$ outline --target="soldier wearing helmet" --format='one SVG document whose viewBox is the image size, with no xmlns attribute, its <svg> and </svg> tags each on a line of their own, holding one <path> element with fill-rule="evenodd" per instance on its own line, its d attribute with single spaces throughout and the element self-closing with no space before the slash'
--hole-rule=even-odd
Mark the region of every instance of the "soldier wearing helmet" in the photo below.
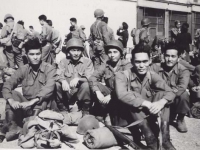
<svg viewBox="0 0 200 150">
<path fill-rule="evenodd" d="M 91 57 L 93 61 L 94 65 L 95 69 L 96 68 L 103 63 L 105 63 L 108 59 L 106 54 L 105 53 L 104 49 L 104 45 L 108 45 L 107 44 L 110 40 L 107 28 L 107 24 L 104 22 L 102 20 L 104 16 L 104 11 L 101 9 L 96 9 L 94 12 L 94 16 L 96 19 L 96 21 L 91 25 L 90 30 L 90 38 L 89 36 L 90 41 L 91 42 L 89 42 L 92 49 L 92 53 L 93 53 Z"/>
<path fill-rule="evenodd" d="M 18 56 L 16 53 L 16 57 L 14 57 L 14 56 L 11 40 L 11 34 L 14 27 L 14 17 L 10 14 L 6 14 L 4 18 L 5 26 L 3 26 L 1 33 L 1 37 L 0 42 L 5 48 L 5 54 L 7 58 L 9 67 L 14 69 L 15 67 L 15 60 L 14 58 L 18 58 Z"/>
<path fill-rule="evenodd" d="M 69 105 L 71 105 L 75 103 L 76 102 L 83 114 L 83 116 L 87 114 L 89 114 L 89 112 L 91 101 L 90 91 L 88 81 L 89 78 L 92 74 L 94 70 L 92 62 L 89 58 L 83 57 L 82 55 L 84 48 L 83 42 L 80 40 L 76 38 L 72 38 L 68 42 L 67 41 L 65 55 L 66 53 L 66 58 L 63 59 L 58 66 L 59 73 L 58 82 L 56 83 L 57 95 L 57 104 L 60 111 L 69 111 Z"/>
<path fill-rule="evenodd" d="M 128 69 L 132 67 L 131 63 L 123 59 L 123 46 L 121 42 L 117 40 L 111 40 L 105 47 L 105 51 L 108 56 L 108 61 L 104 64 L 101 65 L 93 74 L 89 79 L 89 83 L 92 90 L 95 95 L 96 99 L 95 103 L 94 108 L 91 112 L 96 116 L 100 116 L 102 120 L 103 119 L 106 120 L 106 117 L 109 109 L 108 108 L 108 103 L 115 103 L 111 106 L 113 111 L 113 106 L 117 106 L 117 105 L 114 92 L 114 81 L 115 75 L 118 71 L 122 71 Z M 105 84 L 107 85 L 103 85 L 98 81 L 101 81 L 104 76 Z M 113 113 L 111 114 L 115 113 L 117 112 L 111 112 Z M 115 115 L 118 116 L 119 114 Z M 114 99 L 115 101 L 112 100 Z M 97 111 L 94 110 L 99 110 Z"/>
</svg>

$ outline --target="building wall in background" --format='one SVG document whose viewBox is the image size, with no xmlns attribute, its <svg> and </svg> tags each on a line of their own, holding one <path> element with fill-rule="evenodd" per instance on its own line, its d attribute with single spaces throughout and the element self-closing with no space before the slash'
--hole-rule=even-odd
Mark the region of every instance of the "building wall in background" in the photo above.
<svg viewBox="0 0 200 150">
<path fill-rule="evenodd" d="M 36 31 L 41 31 L 41 27 L 38 20 L 38 16 L 42 14 L 46 14 L 47 18 L 53 20 L 53 26 L 60 31 L 63 37 L 69 32 L 70 23 L 69 20 L 72 17 L 76 17 L 78 21 L 78 25 L 84 25 L 86 28 L 85 32 L 87 36 L 89 36 L 90 28 L 91 24 L 95 21 L 94 14 L 94 9 L 100 8 L 105 11 L 105 16 L 109 17 L 109 25 L 114 31 L 116 35 L 116 29 L 118 29 L 122 22 L 127 22 L 129 26 L 129 34 L 132 28 L 136 27 L 136 23 L 137 1 L 135 0 L 130 1 L 118 0 L 1 0 L 0 9 L 0 22 L 3 22 L 5 13 L 11 13 L 15 17 L 15 21 L 22 20 L 25 22 L 25 26 L 27 29 L 29 25 L 33 25 Z M 132 46 L 132 41 L 130 37 L 128 44 L 128 46 Z"/>
</svg>

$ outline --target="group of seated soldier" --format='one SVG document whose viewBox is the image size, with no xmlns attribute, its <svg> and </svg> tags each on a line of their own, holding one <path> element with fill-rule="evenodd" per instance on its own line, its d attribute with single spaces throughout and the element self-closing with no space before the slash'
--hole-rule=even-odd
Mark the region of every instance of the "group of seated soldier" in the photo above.
<svg viewBox="0 0 200 150">
<path fill-rule="evenodd" d="M 83 56 L 84 46 L 80 39 L 72 38 L 67 42 L 65 51 L 66 57 L 59 63 L 57 68 L 41 60 L 41 45 L 37 39 L 29 40 L 25 45 L 26 53 L 29 63 L 21 67 L 4 83 L 2 91 L 3 95 L 7 102 L 5 111 L 6 115 L 6 125 L 9 130 L 2 130 L 2 135 L 6 135 L 6 132 L 16 133 L 18 126 L 23 125 L 22 120 L 27 117 L 37 115 L 42 111 L 48 109 L 53 109 L 60 112 L 70 113 L 70 107 L 76 103 L 78 107 L 78 111 L 82 112 L 82 118 L 86 115 L 91 114 L 101 119 L 106 124 L 123 127 L 137 120 L 144 119 L 144 121 L 137 125 L 137 129 L 134 127 L 129 129 L 135 131 L 133 135 L 135 141 L 140 141 L 140 134 L 144 135 L 144 138 L 147 145 L 148 149 L 158 149 L 158 131 L 161 130 L 163 139 L 162 144 L 163 149 L 175 149 L 170 140 L 169 123 L 176 121 L 178 132 L 187 132 L 187 128 L 184 119 L 185 115 L 187 115 L 190 109 L 190 99 L 187 90 L 190 79 L 190 71 L 185 67 L 179 63 L 180 52 L 172 42 L 165 46 L 164 53 L 164 61 L 161 63 L 151 63 L 150 46 L 141 44 L 136 45 L 132 52 L 132 56 L 131 63 L 123 58 L 123 46 L 121 42 L 117 40 L 111 41 L 103 48 L 108 57 L 108 61 L 100 66 L 95 71 L 92 62 L 89 58 Z M 22 94 L 14 90 L 20 83 L 22 87 Z M 162 119 L 160 125 L 156 124 L 158 118 Z"/>
</svg>

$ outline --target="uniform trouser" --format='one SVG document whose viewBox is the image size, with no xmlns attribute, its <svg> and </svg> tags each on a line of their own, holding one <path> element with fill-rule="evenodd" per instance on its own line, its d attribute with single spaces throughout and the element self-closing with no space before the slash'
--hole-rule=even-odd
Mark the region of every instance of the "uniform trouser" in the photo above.
<svg viewBox="0 0 200 150">
<path fill-rule="evenodd" d="M 22 50 L 20 50 L 17 48 L 13 46 L 12 47 L 13 49 L 14 59 L 18 67 L 20 67 L 24 65 L 24 62 L 22 56 Z"/>
<path fill-rule="evenodd" d="M 98 70 L 98 68 L 101 64 L 106 63 L 106 62 L 108 59 L 108 57 L 104 50 L 100 51 L 100 52 L 96 50 L 94 53 L 94 57 L 93 55 L 92 59 L 94 66 L 95 71 L 97 68 Z"/>
<path fill-rule="evenodd" d="M 10 68 L 15 68 L 14 54 L 13 51 L 12 46 L 6 46 L 5 49 L 5 54 L 7 58 L 8 64 Z"/>
<path fill-rule="evenodd" d="M 56 90 L 57 94 L 56 99 L 57 104 L 60 103 L 62 103 L 66 108 L 70 108 L 69 107 L 70 104 L 74 104 L 76 101 L 79 106 L 81 110 L 83 108 L 81 108 L 83 104 L 91 101 L 91 96 L 89 95 L 91 95 L 89 86 L 88 82 L 84 82 L 81 84 L 77 86 L 77 88 L 71 90 L 70 93 L 67 91 L 63 91 L 62 88 L 61 84 L 57 82 L 56 83 Z"/>
<path fill-rule="evenodd" d="M 50 43 L 48 43 L 43 47 L 42 48 L 42 61 L 46 62 L 50 64 L 53 64 L 53 59 L 51 54 L 52 46 Z"/>
<path fill-rule="evenodd" d="M 189 112 L 190 108 L 190 104 L 189 100 L 190 102 L 189 94 L 185 91 L 184 93 L 179 96 L 177 96 L 174 100 L 174 101 L 171 106 L 171 113 L 176 114 L 187 114 Z"/>
<path fill-rule="evenodd" d="M 13 112 L 14 117 L 13 118 L 14 120 L 12 121 L 17 121 L 16 122 L 21 125 L 22 124 L 22 120 L 26 117 L 32 116 L 34 115 L 34 111 L 32 110 L 35 110 L 42 111 L 47 109 L 47 107 L 50 107 L 50 101 L 44 101 L 41 103 L 37 104 L 30 107 L 28 107 L 25 109 L 19 109 L 13 110 L 11 106 L 10 106 L 8 102 L 7 101 L 6 108 L 6 112 L 10 112 L 10 111 Z M 19 103 L 24 102 L 30 101 L 28 100 L 18 92 L 16 91 L 12 91 L 12 98 L 16 101 L 21 102 Z M 5 113 L 7 114 L 9 113 Z M 10 119 L 9 121 L 11 121 Z M 8 122 L 7 120 L 6 122 Z"/>
</svg>

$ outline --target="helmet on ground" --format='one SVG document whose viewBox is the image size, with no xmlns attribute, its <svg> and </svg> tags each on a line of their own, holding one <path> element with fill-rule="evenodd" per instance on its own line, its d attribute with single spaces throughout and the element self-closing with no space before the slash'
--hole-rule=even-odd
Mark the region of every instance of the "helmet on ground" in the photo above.
<svg viewBox="0 0 200 150">
<path fill-rule="evenodd" d="M 6 14 L 4 17 L 4 22 L 6 22 L 8 18 L 12 18 L 14 21 L 14 17 L 10 14 Z"/>
<path fill-rule="evenodd" d="M 84 50 L 84 46 L 83 42 L 79 39 L 75 38 L 73 38 L 69 40 L 66 45 L 66 50 L 68 51 L 73 48 L 81 48 L 79 49 Z"/>
<path fill-rule="evenodd" d="M 109 42 L 105 47 L 105 52 L 108 53 L 108 51 L 110 48 L 114 48 L 118 50 L 119 50 L 120 53 L 123 54 L 123 47 L 122 43 L 118 40 L 113 40 Z"/>
<path fill-rule="evenodd" d="M 151 23 L 149 19 L 150 18 L 144 18 L 143 20 L 142 18 L 141 24 L 142 26 L 147 25 L 149 25 Z"/>
<path fill-rule="evenodd" d="M 94 12 L 95 19 L 96 18 L 105 16 L 104 15 L 104 11 L 101 9 L 96 9 Z"/>
<path fill-rule="evenodd" d="M 87 115 L 85 116 L 81 119 L 80 120 L 78 124 L 77 131 L 78 134 L 84 135 L 87 131 L 88 130 L 96 129 L 99 128 L 99 123 L 97 119 L 93 116 L 91 115 Z"/>
</svg>

